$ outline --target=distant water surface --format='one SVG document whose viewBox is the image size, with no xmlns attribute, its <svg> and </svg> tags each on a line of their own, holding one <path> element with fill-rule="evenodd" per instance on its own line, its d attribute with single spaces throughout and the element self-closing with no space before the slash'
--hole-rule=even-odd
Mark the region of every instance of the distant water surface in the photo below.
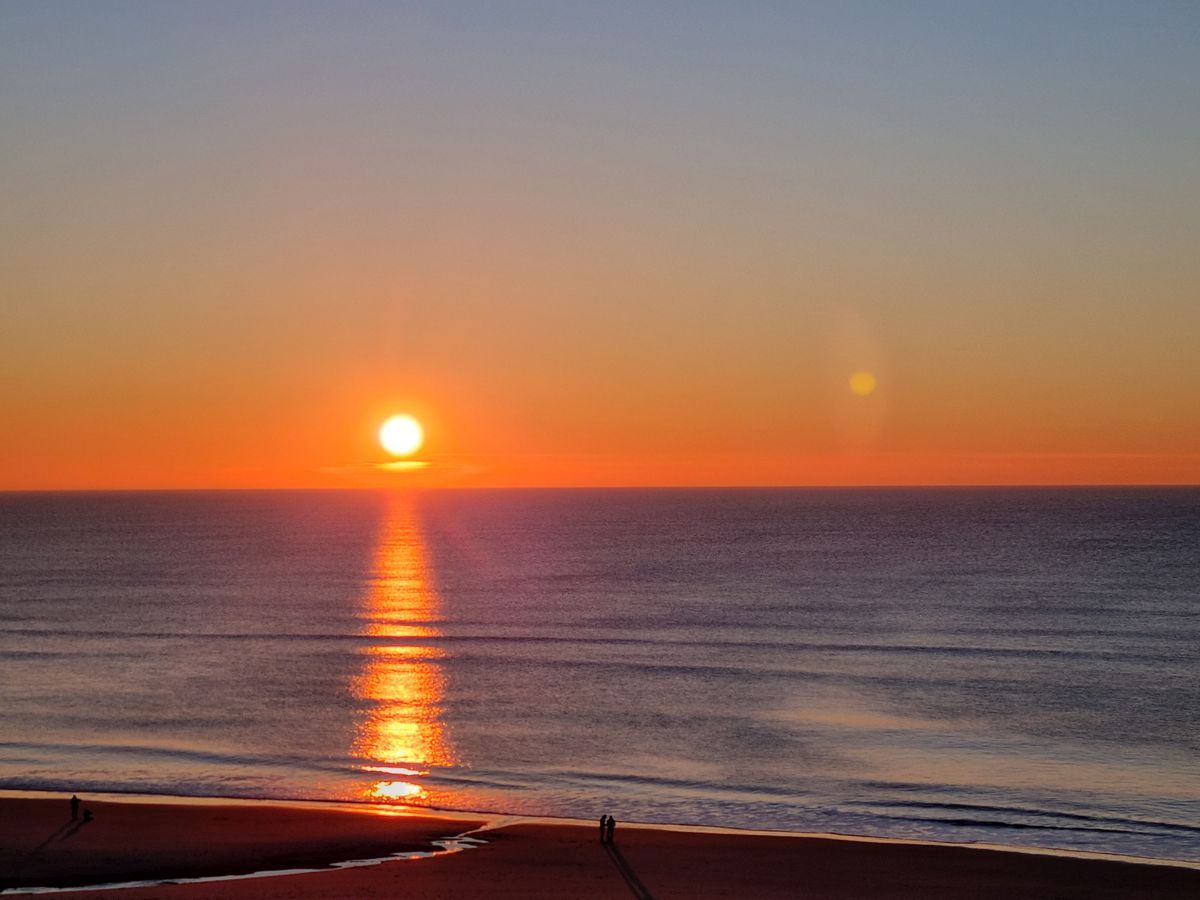
<svg viewBox="0 0 1200 900">
<path fill-rule="evenodd" d="M 618 819 L 1035 845 L 1200 861 L 1200 489 L 861 490 L 324 492 L 0 494 L 0 787 L 250 797 L 388 800 L 455 808 Z"/>
</svg>

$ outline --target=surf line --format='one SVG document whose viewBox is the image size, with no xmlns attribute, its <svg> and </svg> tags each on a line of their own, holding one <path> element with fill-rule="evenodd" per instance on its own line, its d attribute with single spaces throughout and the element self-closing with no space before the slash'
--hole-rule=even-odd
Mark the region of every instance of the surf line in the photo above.
<svg viewBox="0 0 1200 900">
<path fill-rule="evenodd" d="M 440 849 L 425 851 L 402 851 L 383 857 L 369 858 L 336 862 L 321 867 L 258 871 L 231 875 L 168 878 L 59 887 L 37 886 L 8 888 L 0 891 L 0 895 L 6 896 L 63 893 L 96 890 L 110 890 L 183 884 L 210 883 L 326 872 L 331 870 L 372 866 L 399 860 L 417 860 L 449 855 L 478 847 L 488 842 L 470 835 L 483 828 L 475 828 L 450 837 L 429 841 Z"/>
</svg>

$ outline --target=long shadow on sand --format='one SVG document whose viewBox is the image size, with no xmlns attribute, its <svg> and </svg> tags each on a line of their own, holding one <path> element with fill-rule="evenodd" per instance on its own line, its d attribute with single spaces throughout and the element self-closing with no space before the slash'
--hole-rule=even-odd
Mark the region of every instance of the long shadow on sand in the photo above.
<svg viewBox="0 0 1200 900">
<path fill-rule="evenodd" d="M 25 855 L 28 861 L 36 856 L 50 844 L 56 840 L 66 840 L 71 837 L 81 829 L 84 825 L 88 824 L 88 820 L 73 820 L 63 825 L 50 834 L 41 844 L 31 850 Z"/>
<path fill-rule="evenodd" d="M 12 874 L 20 875 L 35 858 L 53 842 L 66 840 L 71 837 L 88 822 L 84 820 L 73 820 L 67 822 L 52 832 L 39 844 L 28 852 Z M 7 885 L 0 880 L 0 890 L 6 889 Z"/>
<path fill-rule="evenodd" d="M 64 841 L 75 835 L 77 832 L 91 821 L 87 819 L 83 819 L 72 824 L 72 826 L 62 834 L 60 840 Z"/>
<path fill-rule="evenodd" d="M 604 844 L 606 850 L 637 900 L 654 900 L 653 896 L 641 882 L 615 844 Z"/>
</svg>

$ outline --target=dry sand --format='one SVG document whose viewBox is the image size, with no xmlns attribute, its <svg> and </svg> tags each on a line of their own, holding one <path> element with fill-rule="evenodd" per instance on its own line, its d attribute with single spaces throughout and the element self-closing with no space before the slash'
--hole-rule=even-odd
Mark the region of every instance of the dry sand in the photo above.
<svg viewBox="0 0 1200 900">
<path fill-rule="evenodd" d="M 618 826 L 616 846 L 608 850 L 598 842 L 596 827 L 560 824 L 515 824 L 482 832 L 486 845 L 459 853 L 369 866 L 262 878 L 69 893 L 70 898 L 100 897 L 115 900 L 225 898 L 232 900 L 271 898 L 419 897 L 424 898 L 658 898 L 944 898 L 1200 898 L 1200 870 L 1183 868 L 967 848 L 801 837 L 701 833 Z M 66 800 L 0 798 L 0 886 L 81 884 L 153 878 L 232 874 L 268 869 L 320 866 L 339 860 L 384 856 L 396 851 L 432 849 L 428 841 L 469 830 L 482 822 L 465 816 L 454 819 L 269 805 L 212 805 L 85 802 L 97 815 L 91 823 L 70 822 Z"/>
</svg>

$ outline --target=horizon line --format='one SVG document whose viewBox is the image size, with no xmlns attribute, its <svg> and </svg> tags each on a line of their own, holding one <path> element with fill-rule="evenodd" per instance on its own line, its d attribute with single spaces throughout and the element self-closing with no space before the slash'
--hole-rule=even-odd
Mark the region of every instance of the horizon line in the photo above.
<svg viewBox="0 0 1200 900">
<path fill-rule="evenodd" d="M 646 485 L 476 485 L 377 486 L 239 487 L 79 487 L 57 488 L 0 488 L 0 494 L 181 493 L 354 492 L 533 491 L 677 491 L 792 490 L 989 490 L 1068 489 L 1200 488 L 1200 482 L 1043 482 L 1009 483 L 981 482 L 976 483 L 932 482 L 928 483 L 744 484 L 686 485 L 654 484 Z"/>
</svg>

